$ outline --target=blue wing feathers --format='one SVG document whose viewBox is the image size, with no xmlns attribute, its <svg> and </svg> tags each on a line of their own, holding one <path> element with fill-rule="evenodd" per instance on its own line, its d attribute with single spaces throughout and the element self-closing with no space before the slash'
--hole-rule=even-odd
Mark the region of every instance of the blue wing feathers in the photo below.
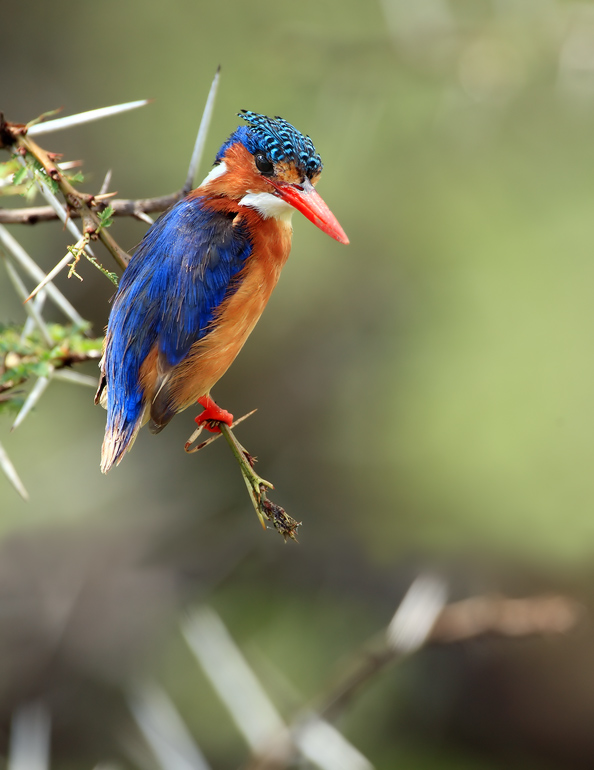
<svg viewBox="0 0 594 770">
<path fill-rule="evenodd" d="M 174 367 L 186 357 L 192 345 L 207 334 L 217 308 L 238 284 L 237 277 L 253 249 L 249 233 L 243 224 L 235 225 L 231 216 L 207 208 L 202 198 L 189 196 L 160 217 L 147 233 L 124 273 L 113 305 L 108 325 L 104 369 L 107 382 L 108 427 L 133 435 L 145 404 L 139 378 L 142 364 L 153 348 L 158 345 L 159 359 L 166 367 Z"/>
</svg>

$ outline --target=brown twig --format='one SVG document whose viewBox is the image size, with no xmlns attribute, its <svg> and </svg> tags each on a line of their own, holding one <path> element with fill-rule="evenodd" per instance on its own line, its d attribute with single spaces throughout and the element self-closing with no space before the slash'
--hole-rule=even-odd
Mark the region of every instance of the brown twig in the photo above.
<svg viewBox="0 0 594 770">
<path fill-rule="evenodd" d="M 113 210 L 113 216 L 127 216 L 136 217 L 140 215 L 164 211 L 181 199 L 184 193 L 180 190 L 172 194 L 152 198 L 136 199 L 113 199 L 109 202 Z M 10 209 L 0 208 L 0 224 L 26 224 L 31 225 L 39 222 L 55 220 L 59 217 L 51 206 L 34 207 Z M 90 204 L 93 209 L 102 210 L 106 204 L 95 201 Z M 79 218 L 81 214 L 80 210 L 75 209 L 70 212 L 71 218 Z"/>
</svg>

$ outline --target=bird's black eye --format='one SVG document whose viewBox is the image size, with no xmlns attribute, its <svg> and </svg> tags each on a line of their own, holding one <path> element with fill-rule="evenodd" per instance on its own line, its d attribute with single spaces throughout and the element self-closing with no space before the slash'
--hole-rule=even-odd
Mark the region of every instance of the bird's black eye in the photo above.
<svg viewBox="0 0 594 770">
<path fill-rule="evenodd" d="M 272 163 L 263 153 L 259 152 L 255 156 L 255 161 L 257 169 L 264 175 L 270 175 L 274 172 L 274 168 Z"/>
</svg>

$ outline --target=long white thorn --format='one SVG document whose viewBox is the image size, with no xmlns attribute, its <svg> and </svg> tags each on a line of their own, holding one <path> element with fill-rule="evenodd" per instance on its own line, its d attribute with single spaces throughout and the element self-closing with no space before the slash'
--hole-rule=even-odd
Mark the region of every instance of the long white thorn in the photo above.
<svg viewBox="0 0 594 770">
<path fill-rule="evenodd" d="M 212 82 L 202 116 L 195 144 L 183 190 L 185 195 L 192 189 L 195 177 L 202 158 L 207 135 L 212 117 L 220 76 L 220 66 L 216 72 Z"/>
<path fill-rule="evenodd" d="M 12 431 L 19 427 L 33 407 L 36 405 L 47 388 L 51 380 L 51 373 L 49 377 L 40 376 L 37 380 L 16 418 L 11 428 Z"/>
<path fill-rule="evenodd" d="M 3 225 L 0 225 L 0 242 L 6 249 L 17 263 L 37 282 L 41 282 L 44 278 L 45 274 L 41 269 Z M 52 300 L 72 322 L 78 325 L 84 325 L 85 321 L 82 317 L 71 304 L 57 288 L 53 283 L 49 283 L 46 288 L 47 294 Z"/>
<path fill-rule="evenodd" d="M 112 177 L 112 171 L 113 170 L 109 169 L 106 174 L 103 182 L 100 189 L 99 194 L 100 195 L 106 194 L 108 192 Z"/>
<path fill-rule="evenodd" d="M 153 224 L 154 222 L 153 218 L 152 218 L 145 212 L 139 211 L 134 214 L 135 218 L 148 224 L 149 226 Z"/>
<path fill-rule="evenodd" d="M 53 347 L 54 343 L 44 322 L 36 307 L 33 303 L 30 304 L 26 303 L 24 307 L 28 315 L 35 323 L 39 329 L 48 347 Z M 8 275 L 17 293 L 23 302 L 25 303 L 28 293 L 26 288 L 15 268 L 8 258 L 3 257 L 3 259 Z"/>
<path fill-rule="evenodd" d="M 33 318 L 33 314 L 29 314 L 24 325 L 20 340 L 21 344 L 31 333 L 36 323 Z M 32 304 L 35 310 L 39 315 L 41 317 L 46 298 L 46 293 L 43 289 L 35 299 Z"/>
<path fill-rule="evenodd" d="M 77 372 L 71 369 L 64 368 L 55 370 L 53 374 L 53 379 L 72 383 L 91 388 L 96 390 L 98 383 L 97 378 Z"/>
<path fill-rule="evenodd" d="M 30 499 L 26 489 L 21 481 L 13 464 L 1 443 L 0 444 L 0 466 L 10 482 L 19 494 L 26 502 Z"/>
<path fill-rule="evenodd" d="M 68 251 L 66 254 L 31 292 L 28 296 L 24 298 L 24 303 L 34 298 L 49 283 L 68 265 L 71 260 L 74 260 L 74 256 Z"/>
<path fill-rule="evenodd" d="M 13 713 L 11 722 L 9 754 L 7 764 L 8 770 L 49 770 L 50 760 L 51 717 L 48 708 L 40 701 L 33 701 L 17 707 Z"/>
<path fill-rule="evenodd" d="M 145 99 L 96 109 L 33 125 L 27 131 L 28 135 L 39 135 L 62 130 L 98 120 L 141 107 L 150 103 L 150 99 Z"/>
</svg>

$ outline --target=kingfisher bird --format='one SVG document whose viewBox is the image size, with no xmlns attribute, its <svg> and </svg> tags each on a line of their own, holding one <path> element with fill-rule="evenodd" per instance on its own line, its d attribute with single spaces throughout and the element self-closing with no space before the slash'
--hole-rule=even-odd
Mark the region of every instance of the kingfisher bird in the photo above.
<svg viewBox="0 0 594 770">
<path fill-rule="evenodd" d="M 315 188 L 322 170 L 322 161 L 311 140 L 284 119 L 243 110 L 238 114 L 245 122 L 222 144 L 212 169 L 201 184 L 161 216 L 147 232 L 123 274 L 111 310 L 106 333 L 100 381 L 95 401 L 107 408 L 107 424 L 102 448 L 101 469 L 104 474 L 129 451 L 141 427 L 148 422 L 150 431 L 158 434 L 178 413 L 197 401 L 204 409 L 195 422 L 216 433 L 219 421 L 231 425 L 233 416 L 216 405 L 209 392 L 235 359 L 264 310 L 289 254 L 292 234 L 291 217 L 296 208 L 321 230 L 345 245 L 348 237 Z"/>
</svg>

